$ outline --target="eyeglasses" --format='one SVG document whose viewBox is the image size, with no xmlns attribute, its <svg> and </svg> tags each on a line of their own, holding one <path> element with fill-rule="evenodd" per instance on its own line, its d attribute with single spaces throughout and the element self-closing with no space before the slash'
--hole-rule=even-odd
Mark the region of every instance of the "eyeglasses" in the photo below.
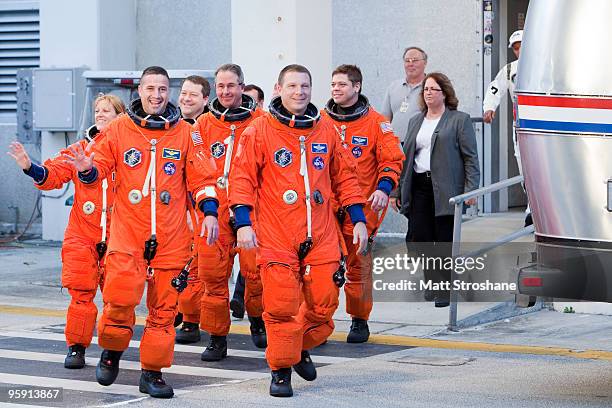
<svg viewBox="0 0 612 408">
<path fill-rule="evenodd" d="M 442 92 L 442 89 L 436 88 L 432 88 L 426 87 L 422 89 L 424 90 L 422 91 L 427 92 L 431 92 L 429 91 L 433 92 L 435 91 L 438 92 Z"/>
<path fill-rule="evenodd" d="M 422 58 L 406 58 L 405 60 L 404 58 L 404 62 L 409 63 L 413 63 L 418 61 L 422 61 L 426 59 Z"/>
</svg>

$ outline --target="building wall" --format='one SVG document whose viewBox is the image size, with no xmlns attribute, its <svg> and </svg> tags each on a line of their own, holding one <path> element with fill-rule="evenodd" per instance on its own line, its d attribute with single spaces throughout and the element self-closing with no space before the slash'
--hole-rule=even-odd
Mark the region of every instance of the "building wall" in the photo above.
<svg viewBox="0 0 612 408">
<path fill-rule="evenodd" d="M 427 71 L 441 71 L 447 74 L 454 84 L 460 101 L 459 109 L 477 116 L 481 114 L 475 91 L 483 85 L 479 83 L 480 61 L 480 35 L 475 31 L 481 26 L 480 15 L 480 0 L 411 0 L 407 1 L 387 0 L 333 0 L 333 49 L 332 58 L 334 66 L 344 63 L 353 63 L 359 65 L 364 75 L 364 93 L 376 108 L 380 108 L 386 88 L 391 81 L 405 76 L 402 59 L 403 50 L 409 46 L 418 46 L 424 49 L 429 57 Z"/>
<path fill-rule="evenodd" d="M 480 0 L 411 0 L 407 1 L 387 0 L 333 0 L 332 59 L 334 67 L 344 63 L 356 64 L 361 68 L 364 78 L 363 91 L 375 108 L 380 109 L 386 88 L 392 80 L 405 77 L 402 58 L 403 50 L 409 46 L 418 46 L 428 53 L 427 71 L 443 71 L 453 82 L 460 102 L 459 109 L 467 112 L 476 117 L 481 115 L 481 103 L 476 91 L 482 86 L 480 74 L 480 34 L 475 31 L 481 25 Z M 380 233 L 405 234 L 407 230 L 407 218 L 389 209 L 380 229 Z"/>
<path fill-rule="evenodd" d="M 321 107 L 329 96 L 329 87 L 327 79 L 332 66 L 332 3 L 328 0 L 311 0 L 307 2 L 300 0 L 250 0 L 246 2 L 242 0 L 232 0 L 232 60 L 243 67 L 245 74 L 245 83 L 254 83 L 261 87 L 266 95 L 266 105 L 270 102 L 273 89 L 281 69 L 289 64 L 297 63 L 308 67 L 312 77 L 311 101 L 316 107 Z M 257 41 L 244 42 L 244 38 L 260 39 Z M 255 14 L 258 20 L 252 19 Z M 316 26 L 316 30 L 311 29 Z"/>
<path fill-rule="evenodd" d="M 0 234 L 14 232 L 13 224 L 17 222 L 24 225 L 29 219 L 34 210 L 37 192 L 11 157 L 5 154 L 11 141 L 17 139 L 16 115 L 3 111 L 0 115 Z M 0 13 L 4 19 L 10 19 L 12 12 L 19 10 L 38 10 L 39 2 L 35 0 L 13 0 L 11 1 L 0 1 Z M 1 59 L 5 65 L 1 68 L 10 70 L 19 67 L 30 66 L 29 58 L 25 58 L 19 63 L 15 64 L 14 59 L 9 57 Z M 40 148 L 33 145 L 25 145 L 30 156 L 36 159 L 40 159 Z M 36 24 L 25 18 L 23 28 L 32 29 Z M 27 49 L 37 41 L 33 39 L 24 44 Z M 16 220 L 16 210 L 10 207 L 18 207 L 20 219 Z M 3 54 L 11 53 L 11 49 L 4 49 Z M 11 38 L 10 29 L 5 35 Z M 35 229 L 40 233 L 40 227 Z M 13 22 L 19 22 L 19 18 Z M 40 219 L 34 221 L 40 223 Z M 5 228 L 4 223 L 8 224 Z"/>
<path fill-rule="evenodd" d="M 364 92 L 376 108 L 380 107 L 386 87 L 391 81 L 404 75 L 401 57 L 404 48 L 409 45 L 422 46 L 429 54 L 428 71 L 440 70 L 448 74 L 455 84 L 460 101 L 460 108 L 478 117 L 480 101 L 476 99 L 476 90 L 483 86 L 479 81 L 479 35 L 476 31 L 480 26 L 480 0 L 332 0 L 332 67 L 344 63 L 356 63 L 364 72 Z M 232 23 L 231 0 L 135 0 L 135 14 L 131 18 L 135 28 L 135 67 L 125 65 L 127 69 L 140 69 L 153 64 L 176 69 L 212 69 L 232 59 Z M 14 211 L 7 208 L 14 203 L 20 206 L 22 216 L 31 213 L 36 192 L 31 188 L 30 182 L 21 175 L 7 155 L 0 159 L 0 170 L 4 176 L 0 182 L 0 222 L 14 222 Z M 97 69 L 121 69 L 116 60 L 105 64 L 109 42 L 103 42 L 98 54 L 88 56 L 93 61 L 97 61 Z M 14 125 L 0 125 L 0 146 L 6 146 L 14 136 Z M 112 20 L 104 7 L 100 12 L 105 21 L 110 20 L 109 25 L 101 24 L 107 29 L 114 24 L 129 25 L 125 18 Z M 404 218 L 389 216 L 389 222 L 397 219 L 397 225 L 382 228 L 386 231 L 405 231 Z M 85 56 L 81 54 L 80 60 L 67 56 L 66 65 L 81 65 Z M 61 10 L 81 10 L 85 5 L 79 7 L 65 7 Z M 86 16 L 74 15 L 72 19 L 84 21 Z M 253 16 L 253 24 L 263 23 Z M 41 39 L 41 43 L 46 49 L 48 43 Z M 40 157 L 35 148 L 34 157 Z M 127 56 L 118 59 L 128 61 Z M 41 50 L 42 55 L 50 50 Z M 247 42 L 254 39 L 244 38 Z"/>
<path fill-rule="evenodd" d="M 136 25 L 137 29 L 136 68 L 141 69 L 151 65 L 159 65 L 169 69 L 212 69 L 231 60 L 231 0 L 182 0 L 178 1 L 156 0 L 137 0 Z M 251 41 L 246 37 L 243 41 Z"/>
<path fill-rule="evenodd" d="M 26 224 L 33 212 L 38 192 L 32 185 L 31 179 L 24 174 L 11 157 L 1 151 L 0 156 L 0 223 L 14 224 L 16 215 L 15 209 L 9 208 L 16 206 L 19 208 L 19 224 Z M 16 124 L 12 123 L 0 123 L 0 149 L 6 151 L 11 141 L 16 140 Z M 32 144 L 25 145 L 30 157 L 34 160 L 40 160 L 40 146 L 36 146 Z M 1 228 L 0 231 L 11 232 L 11 227 Z M 40 218 L 34 222 L 40 223 Z"/>
</svg>

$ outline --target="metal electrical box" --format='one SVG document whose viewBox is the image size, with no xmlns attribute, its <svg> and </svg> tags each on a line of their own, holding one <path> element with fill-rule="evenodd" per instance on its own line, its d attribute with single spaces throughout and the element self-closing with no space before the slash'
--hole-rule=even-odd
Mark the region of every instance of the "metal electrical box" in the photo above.
<svg viewBox="0 0 612 408">
<path fill-rule="evenodd" d="M 65 69 L 33 69 L 32 80 L 33 102 L 33 130 L 48 131 L 78 131 L 80 124 L 80 116 L 85 88 L 85 82 L 82 76 L 84 69 L 80 68 L 69 68 Z"/>
<path fill-rule="evenodd" d="M 33 129 L 33 106 L 32 83 L 32 68 L 26 69 L 19 69 L 16 76 L 17 86 L 16 96 L 17 104 L 17 140 L 24 144 L 35 144 L 39 142 L 40 138 L 40 132 Z"/>
</svg>

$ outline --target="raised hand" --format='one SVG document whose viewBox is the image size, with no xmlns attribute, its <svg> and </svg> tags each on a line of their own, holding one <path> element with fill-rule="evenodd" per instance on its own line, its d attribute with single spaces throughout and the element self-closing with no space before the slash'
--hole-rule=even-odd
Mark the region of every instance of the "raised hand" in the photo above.
<svg viewBox="0 0 612 408">
<path fill-rule="evenodd" d="M 64 153 L 62 155 L 63 161 L 67 163 L 72 165 L 78 172 L 85 172 L 91 170 L 93 167 L 93 160 L 95 153 L 91 153 L 91 148 L 93 147 L 94 141 L 91 141 L 87 146 L 85 150 L 78 144 L 69 147 L 71 155 Z"/>
<path fill-rule="evenodd" d="M 10 150 L 6 153 L 11 156 L 22 169 L 26 171 L 30 169 L 32 163 L 23 145 L 17 141 L 13 141 L 9 146 Z"/>
</svg>

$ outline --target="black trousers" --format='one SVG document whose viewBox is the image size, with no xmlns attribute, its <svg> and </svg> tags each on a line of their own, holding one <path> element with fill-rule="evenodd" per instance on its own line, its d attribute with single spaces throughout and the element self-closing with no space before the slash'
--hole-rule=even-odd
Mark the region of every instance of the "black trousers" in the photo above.
<svg viewBox="0 0 612 408">
<path fill-rule="evenodd" d="M 431 261 L 424 269 L 425 281 L 430 280 L 434 282 L 451 281 L 451 269 L 445 269 L 443 260 L 452 257 L 452 247 L 454 216 L 450 215 L 440 216 L 435 216 L 435 206 L 433 188 L 429 171 L 425 173 L 414 173 L 412 180 L 409 219 L 409 226 L 406 241 L 409 254 L 416 257 L 423 255 Z M 448 297 L 448 291 L 443 291 L 437 296 Z M 438 262 L 433 261 L 432 259 L 438 260 Z"/>
</svg>

